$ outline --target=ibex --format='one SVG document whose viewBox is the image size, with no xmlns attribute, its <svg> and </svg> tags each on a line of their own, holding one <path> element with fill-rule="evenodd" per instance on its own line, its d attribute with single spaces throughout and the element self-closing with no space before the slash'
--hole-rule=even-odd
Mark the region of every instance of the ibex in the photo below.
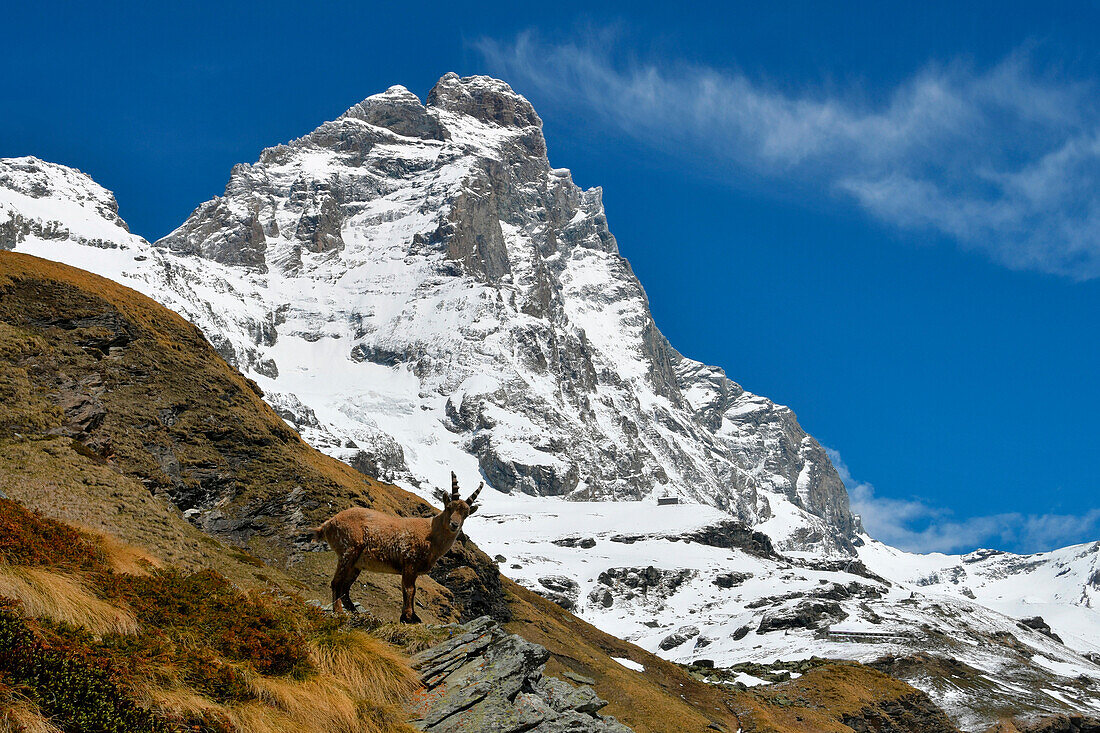
<svg viewBox="0 0 1100 733">
<path fill-rule="evenodd" d="M 344 603 L 353 614 L 357 609 L 350 597 L 350 590 L 361 571 L 400 574 L 402 582 L 403 605 L 400 619 L 401 623 L 421 623 L 414 606 L 417 577 L 428 572 L 451 547 L 462 527 L 465 518 L 477 510 L 475 502 L 485 482 L 464 502 L 460 497 L 457 477 L 451 472 L 451 494 L 437 488 L 435 495 L 445 508 L 432 518 L 402 518 L 362 507 L 354 507 L 341 511 L 311 532 L 313 541 L 325 540 L 339 557 L 331 585 L 334 612 L 342 612 Z"/>
</svg>

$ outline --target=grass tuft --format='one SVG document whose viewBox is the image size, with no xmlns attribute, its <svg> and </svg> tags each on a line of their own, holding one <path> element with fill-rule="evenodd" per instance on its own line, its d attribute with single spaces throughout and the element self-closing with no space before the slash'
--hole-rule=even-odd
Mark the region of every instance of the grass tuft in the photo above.
<svg viewBox="0 0 1100 733">
<path fill-rule="evenodd" d="M 51 723 L 43 714 L 37 705 L 30 699 L 13 689 L 0 684 L 0 733 L 64 733 L 61 729 Z"/>
<path fill-rule="evenodd" d="M 310 653 L 316 672 L 304 680 L 251 674 L 247 678 L 252 700 L 227 701 L 217 704 L 187 688 L 179 687 L 166 688 L 148 684 L 140 686 L 140 695 L 149 704 L 183 717 L 200 715 L 225 721 L 235 729 L 252 733 L 269 733 L 308 730 L 318 733 L 413 733 L 414 729 L 407 725 L 405 708 L 413 692 L 419 688 L 418 678 L 405 659 L 393 648 L 361 631 L 328 628 L 309 644 Z"/>
<path fill-rule="evenodd" d="M 100 551 L 106 564 L 113 572 L 138 576 L 148 575 L 154 570 L 161 567 L 162 563 L 148 552 L 134 545 L 122 541 L 112 535 L 85 527 L 79 527 L 80 531 L 91 538 Z"/>
<path fill-rule="evenodd" d="M 310 646 L 311 656 L 318 671 L 338 681 L 340 686 L 348 690 L 354 698 L 378 705 L 406 700 L 420 685 L 418 675 L 409 666 L 407 660 L 390 645 L 360 630 L 331 632 L 311 641 Z"/>
<path fill-rule="evenodd" d="M 450 633 L 447 629 L 427 624 L 402 624 L 389 622 L 380 625 L 370 631 L 371 635 L 385 642 L 401 649 L 408 654 L 414 654 L 437 644 L 449 637 Z"/>
<path fill-rule="evenodd" d="M 21 603 L 23 612 L 32 618 L 45 618 L 53 621 L 83 626 L 96 636 L 111 633 L 120 634 L 134 634 L 140 629 L 136 617 L 127 609 L 98 598 L 80 578 L 39 567 L 22 567 L 0 563 L 0 596 L 18 599 Z"/>
</svg>

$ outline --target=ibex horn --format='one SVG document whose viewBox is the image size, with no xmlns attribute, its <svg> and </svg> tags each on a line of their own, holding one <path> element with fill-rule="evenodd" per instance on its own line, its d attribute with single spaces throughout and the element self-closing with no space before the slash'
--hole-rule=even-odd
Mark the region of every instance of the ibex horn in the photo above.
<svg viewBox="0 0 1100 733">
<path fill-rule="evenodd" d="M 459 487 L 458 480 L 456 475 L 452 470 L 451 475 L 451 500 L 460 500 L 459 491 Z"/>
<path fill-rule="evenodd" d="M 484 485 L 483 480 L 479 485 L 477 489 L 472 493 L 465 503 L 472 506 Z"/>
</svg>

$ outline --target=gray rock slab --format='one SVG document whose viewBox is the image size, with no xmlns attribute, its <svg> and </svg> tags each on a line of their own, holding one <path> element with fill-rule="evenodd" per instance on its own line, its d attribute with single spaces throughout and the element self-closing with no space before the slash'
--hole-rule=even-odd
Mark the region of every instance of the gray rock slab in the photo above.
<svg viewBox="0 0 1100 733">
<path fill-rule="evenodd" d="M 463 627 L 455 627 L 455 636 L 416 655 L 414 661 L 421 674 L 425 687 L 414 704 L 414 725 L 420 730 L 441 733 L 473 732 L 516 733 L 533 730 L 543 733 L 626 733 L 630 730 L 612 718 L 604 718 L 597 713 L 607 704 L 587 685 L 576 687 L 563 680 L 542 675 L 550 653 L 543 647 L 506 632 L 494 621 L 482 617 Z M 572 674 L 575 680 L 591 683 L 590 678 Z"/>
</svg>

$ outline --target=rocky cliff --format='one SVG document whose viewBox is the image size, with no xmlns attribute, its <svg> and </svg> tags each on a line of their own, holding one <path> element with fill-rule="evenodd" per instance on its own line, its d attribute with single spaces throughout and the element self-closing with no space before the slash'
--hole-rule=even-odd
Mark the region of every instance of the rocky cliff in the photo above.
<svg viewBox="0 0 1100 733">
<path fill-rule="evenodd" d="M 577 686 L 560 678 L 544 675 L 544 668 L 550 657 L 548 650 L 505 631 L 487 616 L 452 630 L 453 636 L 443 643 L 419 653 L 413 659 L 414 666 L 419 670 L 424 687 L 414 705 L 414 724 L 422 730 L 434 733 L 449 733 L 453 731 L 482 731 L 550 733 L 630 733 L 630 729 L 611 717 L 603 716 L 598 712 L 608 705 L 587 685 Z"/>
</svg>

